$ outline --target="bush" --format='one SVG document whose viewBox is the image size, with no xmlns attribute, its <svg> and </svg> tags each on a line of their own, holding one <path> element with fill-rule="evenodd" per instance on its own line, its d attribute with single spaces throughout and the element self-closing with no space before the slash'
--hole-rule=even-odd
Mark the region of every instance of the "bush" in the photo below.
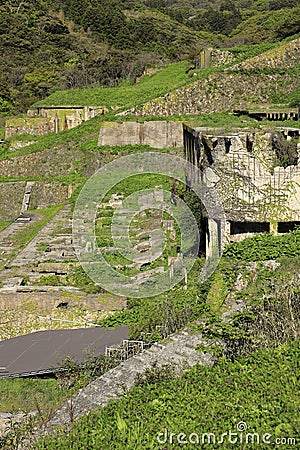
<svg viewBox="0 0 300 450">
<path fill-rule="evenodd" d="M 223 256 L 240 260 L 251 261 L 259 261 L 276 259 L 284 257 L 291 257 L 300 256 L 300 227 L 289 233 L 275 236 L 270 234 L 259 234 L 256 236 L 251 238 L 247 238 L 240 242 L 231 244 L 224 251 Z"/>
</svg>

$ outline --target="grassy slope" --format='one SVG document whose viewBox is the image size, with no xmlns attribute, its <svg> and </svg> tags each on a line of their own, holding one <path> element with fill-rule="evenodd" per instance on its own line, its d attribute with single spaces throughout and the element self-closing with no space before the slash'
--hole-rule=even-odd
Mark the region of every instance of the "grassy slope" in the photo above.
<svg viewBox="0 0 300 450">
<path fill-rule="evenodd" d="M 70 434 L 63 433 L 38 444 L 36 448 L 49 450 L 84 449 L 120 449 L 126 448 L 134 450 L 145 449 L 178 449 L 177 442 L 173 440 L 174 446 L 167 442 L 164 447 L 157 442 L 157 435 L 167 429 L 169 433 L 199 434 L 201 443 L 202 433 L 213 433 L 220 438 L 222 433 L 230 430 L 234 433 L 239 422 L 245 422 L 250 433 L 257 432 L 260 436 L 269 432 L 272 436 L 271 443 L 277 438 L 300 438 L 297 434 L 298 429 L 299 389 L 296 376 L 299 364 L 299 339 L 279 345 L 275 348 L 261 349 L 246 358 L 237 357 L 233 363 L 224 357 L 212 368 L 197 366 L 178 379 L 173 379 L 172 371 L 168 368 L 163 372 L 152 370 L 144 379 L 142 384 L 135 387 L 121 399 L 110 403 L 107 407 L 92 413 L 75 423 Z M 299 236 L 300 230 L 285 235 L 286 241 L 282 253 L 282 236 L 272 237 L 263 235 L 229 247 L 226 256 L 213 279 L 211 289 L 208 295 L 212 309 L 218 316 L 221 304 L 215 309 L 214 297 L 216 284 L 220 285 L 220 274 L 224 285 L 222 289 L 226 295 L 232 292 L 253 304 L 260 303 L 264 295 L 272 299 L 272 289 L 282 286 L 284 281 L 290 283 L 292 276 L 296 281 L 299 259 L 294 254 L 299 254 L 300 244 Z M 262 267 L 256 271 L 256 277 L 252 277 L 249 271 L 249 259 L 256 261 L 269 259 L 275 256 L 281 263 L 281 268 L 274 272 Z M 241 292 L 234 291 L 234 280 L 240 271 L 248 282 L 248 286 Z M 224 448 L 216 443 L 213 448 Z M 299 281 L 295 292 L 299 292 Z M 215 315 L 207 313 L 211 319 Z M 235 252 L 230 254 L 231 247 Z M 191 445 L 185 448 L 195 448 Z"/>
<path fill-rule="evenodd" d="M 186 71 L 189 66 L 187 62 L 179 62 L 159 70 L 151 76 L 145 76 L 135 85 L 122 84 L 115 88 L 93 88 L 74 90 L 58 91 L 39 103 L 45 105 L 74 104 L 100 105 L 123 109 L 130 108 L 191 83 L 191 79 Z M 74 129 L 55 134 L 51 134 L 43 136 L 30 136 L 30 140 L 35 140 L 33 144 L 15 151 L 10 152 L 7 144 L 0 151 L 0 159 L 14 158 L 19 155 L 28 154 L 45 149 L 67 144 L 69 142 L 83 142 L 85 150 L 93 150 L 97 141 L 97 137 L 101 123 L 104 118 L 100 116 Z M 267 51 L 261 58 L 266 58 L 268 51 L 272 48 L 272 59 L 274 59 L 274 52 L 278 50 L 278 54 L 282 54 L 282 49 L 287 45 L 285 41 L 282 43 L 278 42 L 274 44 L 258 44 L 254 46 L 242 46 L 232 49 L 235 56 L 233 64 L 240 63 L 246 59 L 251 58 Z M 197 116 L 197 121 L 203 126 L 219 126 L 224 127 L 224 125 L 235 126 L 255 125 L 253 121 L 249 123 L 244 123 L 239 119 L 234 120 L 226 114 L 214 114 L 210 116 Z M 197 76 L 193 77 L 193 82 L 200 78 L 204 78 L 210 73 L 221 68 L 196 70 Z M 109 114 L 105 115 L 105 120 L 116 120 L 112 110 Z M 124 117 L 116 119 L 118 120 L 135 120 L 134 116 Z M 179 117 L 176 119 L 187 120 L 194 119 L 191 117 Z M 89 140 L 93 141 L 89 146 Z M 12 141 L 18 138 L 13 137 Z"/>
<path fill-rule="evenodd" d="M 258 433 L 261 437 L 266 433 L 270 433 L 272 437 L 270 442 L 274 442 L 276 437 L 297 438 L 299 398 L 295 371 L 298 365 L 299 341 L 275 350 L 260 351 L 248 359 L 242 359 L 233 363 L 223 360 L 217 365 L 211 368 L 197 366 L 179 379 L 161 382 L 149 381 L 148 385 L 134 388 L 120 400 L 112 402 L 106 408 L 90 414 L 74 424 L 70 434 L 62 434 L 37 445 L 36 448 L 49 450 L 110 449 L 121 450 L 125 448 L 134 450 L 151 449 L 181 449 L 176 436 L 170 445 L 170 433 L 185 433 L 187 437 L 196 432 L 200 438 L 198 446 L 190 444 L 183 447 L 189 449 L 197 447 L 206 448 L 201 446 L 202 433 L 215 433 L 217 439 L 230 430 L 236 434 L 238 422 L 246 422 L 248 433 Z M 168 441 L 164 443 L 164 435 L 161 435 L 161 444 L 157 440 L 158 433 L 163 433 L 168 430 Z M 216 443 L 207 447 L 216 449 L 224 448 L 224 444 Z M 249 448 L 259 448 L 254 445 Z M 243 448 L 238 445 L 234 448 Z M 195 434 L 192 441 L 196 439 Z"/>
<path fill-rule="evenodd" d="M 67 389 L 58 389 L 57 381 L 53 379 L 12 379 L 8 380 L 1 380 L 0 385 L 0 412 L 33 411 L 39 407 L 44 412 L 50 413 L 51 409 L 54 408 L 67 397 L 68 393 Z"/>
<path fill-rule="evenodd" d="M 173 423 L 177 428 L 171 431 L 188 431 L 184 424 L 188 424 L 188 429 L 197 431 L 200 419 L 199 413 L 204 407 L 202 403 L 195 403 L 197 398 L 209 399 L 202 414 L 203 422 L 209 420 L 207 428 L 201 428 L 205 431 L 212 427 L 211 410 L 215 411 L 215 415 L 224 419 L 222 428 L 216 429 L 221 432 L 235 425 L 232 420 L 247 419 L 250 429 L 263 430 L 261 425 L 272 427 L 269 432 L 273 431 L 277 412 L 282 408 L 285 412 L 283 423 L 288 419 L 293 424 L 294 411 L 292 401 L 288 401 L 288 395 L 292 395 L 291 384 L 294 380 L 285 378 L 287 371 L 292 372 L 295 365 L 295 348 L 290 349 L 278 350 L 274 365 L 269 360 L 270 354 L 261 353 L 259 357 L 263 362 L 257 363 L 255 358 L 242 362 L 242 378 L 240 375 L 241 367 L 240 363 L 223 363 L 213 370 L 195 369 L 188 375 L 177 382 L 172 381 L 164 387 L 152 385 L 148 388 L 141 389 L 137 388 L 128 396 L 89 419 L 84 419 L 84 425 L 76 425 L 74 435 L 74 447 L 68 447 L 69 437 L 61 438 L 60 442 L 39 448 L 55 449 L 76 448 L 95 448 L 95 444 L 102 448 L 124 448 L 124 439 L 130 439 L 128 448 L 145 448 L 141 442 L 145 438 L 150 445 L 157 433 L 163 431 L 165 422 L 168 426 Z M 159 89 L 163 93 L 190 80 L 185 74 L 186 63 L 180 63 L 174 67 L 179 69 L 177 75 L 173 65 L 150 78 L 146 77 L 137 86 L 126 86 L 114 89 L 100 89 L 102 99 L 110 105 L 119 106 L 122 100 L 122 107 L 130 107 L 138 100 L 158 95 Z M 13 157 L 17 154 L 29 153 L 65 144 L 70 141 L 84 139 L 87 151 L 92 150 L 86 137 L 98 133 L 101 118 L 98 118 L 75 129 L 56 135 L 50 135 L 37 138 L 37 143 L 8 156 Z M 77 91 L 64 91 L 49 97 L 46 102 L 53 104 L 55 97 L 60 104 L 64 97 L 68 104 L 74 98 L 74 104 L 84 97 L 74 97 Z M 203 117 L 212 126 L 218 126 L 219 120 L 226 121 L 228 115 L 212 115 L 211 120 Z M 223 395 L 216 386 L 218 382 L 224 388 L 224 372 L 231 374 L 231 379 Z M 95 104 L 92 100 L 99 90 L 92 89 L 84 91 L 88 104 Z M 237 417 L 244 403 L 248 408 L 244 415 Z M 268 397 L 267 391 L 270 387 L 274 387 L 276 395 Z M 117 416 L 125 419 L 126 425 L 124 431 Z M 195 407 L 185 411 L 181 404 L 190 404 Z M 144 397 L 147 419 L 141 420 L 143 416 Z M 200 382 L 204 377 L 208 382 L 208 388 Z M 181 425 L 175 421 L 175 417 L 182 417 Z M 157 87 L 157 77 L 161 77 L 162 84 Z M 234 407 L 238 395 L 240 408 Z M 91 428 L 95 428 L 95 436 L 91 437 Z M 160 410 L 165 414 L 166 420 L 160 416 Z M 281 379 L 287 380 L 285 385 L 281 385 Z M 131 424 L 129 417 L 135 417 Z M 258 414 L 259 422 L 254 422 Z M 153 392 L 153 397 L 149 397 L 149 393 Z M 77 432 L 80 436 L 80 441 L 76 436 Z M 276 386 L 283 389 L 279 392 Z M 244 389 L 239 388 L 241 382 Z M 172 397 L 173 390 L 177 394 Z M 174 415 L 169 412 L 174 409 Z M 267 403 L 269 409 L 265 411 Z M 3 157 L 8 157 L 7 152 Z M 286 435 L 291 430 L 287 429 Z M 89 91 L 92 97 L 88 97 Z"/>
<path fill-rule="evenodd" d="M 238 25 L 231 35 L 236 41 L 249 42 L 254 43 L 269 42 L 273 42 L 279 39 L 282 39 L 295 33 L 299 33 L 300 25 L 299 15 L 300 9 L 299 5 L 293 8 L 285 9 L 281 9 L 274 11 L 263 11 L 252 14 Z"/>
<path fill-rule="evenodd" d="M 111 402 L 108 406 L 90 414 L 75 423 L 70 434 L 64 432 L 37 444 L 35 448 L 51 450 L 82 449 L 121 449 L 126 448 L 134 450 L 165 448 L 169 450 L 177 448 L 177 441 L 173 445 L 166 443 L 164 447 L 157 442 L 157 435 L 167 429 L 175 434 L 184 433 L 188 435 L 198 433 L 201 439 L 202 433 L 214 433 L 219 437 L 228 430 L 236 432 L 237 423 L 244 420 L 250 433 L 256 432 L 260 435 L 271 433 L 273 443 L 275 438 L 299 438 L 297 434 L 299 401 L 299 388 L 296 377 L 299 364 L 299 339 L 278 347 L 260 350 L 247 358 L 237 358 L 233 363 L 223 358 L 211 368 L 197 366 L 178 379 L 173 379 L 172 371 L 168 367 L 164 372 L 150 371 L 141 385 L 135 387 L 121 399 Z M 272 238 L 268 236 L 249 240 L 233 245 L 234 255 L 227 251 L 226 257 L 219 269 L 228 293 L 237 274 L 244 268 L 243 276 L 251 280 L 247 288 L 237 294 L 255 304 L 263 295 L 272 296 L 271 290 L 282 285 L 282 280 L 290 281 L 292 274 L 296 276 L 300 260 L 292 256 L 299 251 L 299 230 L 286 235 L 285 252 L 280 255 L 281 268 L 275 272 L 263 270 L 257 270 L 257 278 L 249 277 L 247 268 L 249 264 L 247 254 L 252 250 L 251 259 L 257 261 L 274 257 L 274 251 L 282 249 L 282 236 Z M 7 401 L 11 402 L 11 409 L 31 409 L 38 404 L 44 414 L 68 394 L 63 390 L 56 392 L 56 383 L 52 380 L 28 381 L 5 380 L 0 387 L 3 400 L 0 404 L 0 410 L 7 408 Z M 143 302 L 140 307 L 140 315 L 135 313 L 140 324 L 147 315 L 153 320 L 153 303 L 147 308 Z M 214 284 L 219 283 L 220 277 L 215 276 L 209 293 L 210 301 L 213 302 Z M 216 304 L 211 304 L 212 310 L 218 313 L 220 305 L 215 309 Z M 224 448 L 215 444 L 213 448 Z M 193 297 L 188 300 L 192 306 Z M 185 448 L 195 448 L 191 445 Z M 240 257 L 240 261 L 233 259 Z"/>
<path fill-rule="evenodd" d="M 54 206 L 50 206 L 43 209 L 35 210 L 30 210 L 27 212 L 33 212 L 40 216 L 38 220 L 31 223 L 23 231 L 22 229 L 15 234 L 12 241 L 13 247 L 12 251 L 9 256 L 10 260 L 32 240 L 37 234 L 54 216 L 61 208 L 61 205 L 56 205 Z M 6 227 L 10 222 L 6 221 L 0 221 L 0 231 L 1 229 L 1 223 L 2 225 L 2 229 Z M 0 272 L 7 263 L 7 260 L 4 264 L 3 260 L 0 264 Z"/>
<path fill-rule="evenodd" d="M 48 97 L 35 105 L 59 105 L 63 104 L 70 105 L 96 105 L 118 108 L 128 108 L 133 106 L 139 104 L 189 83 L 190 79 L 185 70 L 190 66 L 187 61 L 180 62 L 172 64 L 162 69 L 158 69 L 158 71 L 151 76 L 145 76 L 136 84 L 130 85 L 125 82 L 114 88 L 97 88 L 75 89 L 63 91 L 58 91 Z"/>
<path fill-rule="evenodd" d="M 75 89 L 56 92 L 35 105 L 78 105 L 103 106 L 124 109 L 139 105 L 156 97 L 163 95 L 197 80 L 204 78 L 213 71 L 219 71 L 223 68 L 200 69 L 194 71 L 197 75 L 192 78 L 185 71 L 192 65 L 186 61 L 172 64 L 162 69 L 158 69 L 153 75 L 141 78 L 139 82 L 131 86 L 125 82 L 114 88 L 97 88 Z M 232 64 L 240 62 L 263 53 L 268 50 L 277 48 L 280 53 L 280 47 L 287 44 L 278 42 L 270 44 L 243 45 L 232 49 L 235 59 Z"/>
</svg>

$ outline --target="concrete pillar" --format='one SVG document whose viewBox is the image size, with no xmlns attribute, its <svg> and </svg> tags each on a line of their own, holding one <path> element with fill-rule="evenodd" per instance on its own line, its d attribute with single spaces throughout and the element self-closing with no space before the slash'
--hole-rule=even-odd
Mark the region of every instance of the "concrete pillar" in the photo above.
<svg viewBox="0 0 300 450">
<path fill-rule="evenodd" d="M 277 234 L 278 232 L 278 222 L 270 222 L 270 233 L 273 234 Z"/>
<path fill-rule="evenodd" d="M 206 256 L 211 257 L 214 255 L 217 256 L 219 253 L 219 240 L 218 235 L 219 237 L 218 223 L 214 220 L 209 218 L 208 221 L 208 232 L 206 238 Z"/>
</svg>

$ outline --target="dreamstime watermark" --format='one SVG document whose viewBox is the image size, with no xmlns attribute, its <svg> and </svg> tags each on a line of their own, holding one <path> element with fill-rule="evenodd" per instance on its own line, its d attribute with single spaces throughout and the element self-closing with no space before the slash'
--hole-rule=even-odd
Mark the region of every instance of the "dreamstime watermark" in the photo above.
<svg viewBox="0 0 300 450">
<path fill-rule="evenodd" d="M 173 445 L 177 444 L 182 445 L 212 445 L 229 443 L 230 444 L 241 444 L 248 445 L 246 444 L 271 445 L 285 445 L 296 446 L 297 442 L 296 438 L 292 437 L 281 437 L 275 436 L 268 432 L 263 434 L 247 431 L 247 424 L 241 420 L 236 426 L 236 431 L 229 430 L 220 434 L 209 432 L 199 433 L 195 432 L 188 434 L 182 432 L 176 433 L 171 432 L 167 429 L 157 435 L 157 442 L 160 444 L 169 444 Z"/>
<path fill-rule="evenodd" d="M 97 243 L 95 227 L 99 208 L 108 194 L 120 183 L 136 175 L 155 174 L 169 177 L 186 185 L 188 180 L 188 186 L 201 201 L 211 225 L 209 240 L 209 249 L 204 266 L 200 275 L 200 281 L 205 281 L 217 267 L 224 247 L 225 225 L 225 215 L 213 189 L 205 186 L 202 174 L 198 167 L 175 155 L 158 152 L 144 152 L 118 158 L 102 167 L 87 181 L 79 195 L 75 206 L 73 219 L 73 243 L 78 260 L 85 271 L 94 282 L 113 294 L 129 297 L 142 298 L 158 295 L 171 289 L 187 276 L 198 256 L 200 242 L 199 229 L 193 213 L 187 204 L 173 192 L 158 187 L 150 189 L 137 189 L 115 206 L 110 229 L 113 246 L 123 258 L 134 264 L 149 264 L 161 257 L 165 249 L 166 242 L 163 227 L 159 225 L 150 232 L 148 248 L 141 251 L 133 242 L 130 231 L 135 218 L 147 210 L 159 210 L 161 219 L 167 215 L 175 221 L 180 232 L 180 250 L 167 269 L 159 272 L 143 270 L 143 277 L 129 276 L 114 268 L 104 256 L 103 249 Z"/>
</svg>

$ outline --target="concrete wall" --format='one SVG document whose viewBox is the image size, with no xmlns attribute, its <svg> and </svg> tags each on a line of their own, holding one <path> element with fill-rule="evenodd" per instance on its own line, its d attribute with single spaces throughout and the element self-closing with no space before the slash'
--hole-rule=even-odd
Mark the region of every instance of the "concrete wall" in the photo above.
<svg viewBox="0 0 300 450">
<path fill-rule="evenodd" d="M 14 135 L 20 134 L 43 135 L 54 131 L 54 126 L 52 121 L 48 119 L 44 118 L 18 118 L 14 119 L 10 119 L 6 121 L 5 128 L 5 139 L 7 139 Z"/>
<path fill-rule="evenodd" d="M 49 183 L 43 182 L 33 182 L 30 198 L 29 209 L 33 209 L 62 203 L 71 196 L 73 190 L 72 186 L 64 186 L 59 182 L 53 182 Z M 25 193 L 26 182 L 5 182 L 0 184 L 0 220 L 12 220 L 19 216 L 22 206 L 22 204 Z"/>
<path fill-rule="evenodd" d="M 59 182 L 53 182 L 49 183 L 45 182 L 35 182 L 31 193 L 30 204 L 30 208 L 36 208 L 41 207 L 63 203 L 67 199 L 71 196 L 72 192 L 72 187 L 67 185 L 63 185 Z"/>
<path fill-rule="evenodd" d="M 182 122 L 153 121 L 141 123 L 133 122 L 113 123 L 105 124 L 100 130 L 98 145 L 118 146 L 129 145 L 148 145 L 153 148 L 158 148 L 183 147 L 183 139 Z"/>
<path fill-rule="evenodd" d="M 5 130 L 5 137 L 6 139 L 16 134 L 24 134 L 43 135 L 52 132 L 58 132 L 76 127 L 84 121 L 89 120 L 99 114 L 103 114 L 108 110 L 104 107 L 74 106 L 41 106 L 34 110 L 28 110 L 27 114 L 28 118 L 22 118 L 10 119 L 6 121 Z"/>
<path fill-rule="evenodd" d="M 24 195 L 26 182 L 8 182 L 4 183 L 0 183 L 0 220 L 12 220 L 18 216 L 20 212 Z"/>
</svg>

